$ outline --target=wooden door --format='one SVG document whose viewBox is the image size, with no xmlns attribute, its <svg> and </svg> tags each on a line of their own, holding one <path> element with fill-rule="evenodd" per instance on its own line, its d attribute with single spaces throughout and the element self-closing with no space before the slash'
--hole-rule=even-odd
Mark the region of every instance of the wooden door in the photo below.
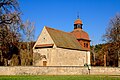
<svg viewBox="0 0 120 80">
<path fill-rule="evenodd" d="M 43 66 L 47 66 L 47 61 L 43 61 Z"/>
</svg>

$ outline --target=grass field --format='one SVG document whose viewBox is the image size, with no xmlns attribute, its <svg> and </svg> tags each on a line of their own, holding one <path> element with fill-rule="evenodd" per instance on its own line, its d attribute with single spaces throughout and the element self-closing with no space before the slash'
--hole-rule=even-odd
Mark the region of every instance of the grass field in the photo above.
<svg viewBox="0 0 120 80">
<path fill-rule="evenodd" d="M 120 80 L 120 76 L 97 76 L 91 75 L 93 76 L 89 75 L 91 76 L 88 75 L 84 76 L 86 75 L 81 75 L 79 76 L 0 76 L 0 80 Z"/>
</svg>

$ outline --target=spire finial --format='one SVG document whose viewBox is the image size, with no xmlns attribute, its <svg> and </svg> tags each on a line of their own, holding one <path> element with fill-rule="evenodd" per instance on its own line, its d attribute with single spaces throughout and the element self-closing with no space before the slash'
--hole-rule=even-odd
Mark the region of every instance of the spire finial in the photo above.
<svg viewBox="0 0 120 80">
<path fill-rule="evenodd" d="M 79 12 L 77 12 L 77 19 L 79 19 Z"/>
</svg>

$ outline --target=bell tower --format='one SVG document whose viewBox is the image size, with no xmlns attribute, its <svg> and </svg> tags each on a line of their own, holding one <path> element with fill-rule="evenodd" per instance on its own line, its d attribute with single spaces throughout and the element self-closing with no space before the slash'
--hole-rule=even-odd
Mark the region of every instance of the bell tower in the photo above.
<svg viewBox="0 0 120 80">
<path fill-rule="evenodd" d="M 77 18 L 74 23 L 74 30 L 71 32 L 76 38 L 80 44 L 81 46 L 84 50 L 88 50 L 89 52 L 90 48 L 90 41 L 88 33 L 86 32 L 82 29 L 82 25 L 83 25 L 81 20 L 80 19 L 78 15 Z"/>
<path fill-rule="evenodd" d="M 83 26 L 81 19 L 80 21 L 79 16 L 78 14 L 77 19 L 74 23 L 74 29 L 78 29 L 78 28 L 82 29 L 82 24 Z"/>
</svg>

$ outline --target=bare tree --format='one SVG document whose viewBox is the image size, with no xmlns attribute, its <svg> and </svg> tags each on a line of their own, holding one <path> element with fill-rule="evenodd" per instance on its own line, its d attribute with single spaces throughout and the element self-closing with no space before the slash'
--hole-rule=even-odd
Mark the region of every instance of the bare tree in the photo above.
<svg viewBox="0 0 120 80">
<path fill-rule="evenodd" d="M 24 23 L 23 27 L 23 31 L 25 39 L 24 39 L 27 43 L 27 50 L 30 50 L 30 42 L 34 40 L 34 34 L 35 28 L 34 23 L 32 23 L 28 20 Z"/>
<path fill-rule="evenodd" d="M 17 49 L 18 50 L 17 46 L 20 39 L 20 34 L 19 30 L 20 32 L 21 22 L 19 9 L 19 5 L 17 0 L 1 0 L 0 3 L 0 65 L 8 65 L 8 59 L 9 59 L 13 56 L 10 56 L 14 53 L 12 52 L 16 53 L 18 52 Z M 15 52 L 12 50 L 17 50 Z"/>
<path fill-rule="evenodd" d="M 23 37 L 25 39 L 22 39 L 26 42 L 24 43 L 28 43 L 26 45 L 26 49 L 24 50 L 21 49 L 21 53 L 22 61 L 21 60 L 22 64 L 22 65 L 26 66 L 27 65 L 31 65 L 33 59 L 32 56 L 33 53 L 32 50 L 33 45 L 34 41 L 33 43 L 34 38 L 34 34 L 35 28 L 34 24 L 32 23 L 28 20 L 22 25 L 23 27 L 23 34 L 24 32 Z"/>
<path fill-rule="evenodd" d="M 115 60 L 116 58 L 118 62 L 118 66 L 120 66 L 120 58 L 119 60 L 120 56 L 119 57 L 120 53 L 120 15 L 118 14 L 112 19 L 111 19 L 108 27 L 105 35 L 104 36 L 105 41 L 108 43 L 110 43 L 108 47 L 108 51 L 109 49 L 108 53 L 109 51 L 108 56 L 110 53 L 113 57 L 114 54 Z"/>
<path fill-rule="evenodd" d="M 20 12 L 19 5 L 17 0 L 1 0 L 0 3 L 0 24 L 11 24 L 13 22 L 13 18 L 16 18 L 14 17 L 19 16 L 20 13 L 15 14 L 17 15 L 10 16 L 8 15 L 10 15 L 14 12 Z"/>
</svg>

